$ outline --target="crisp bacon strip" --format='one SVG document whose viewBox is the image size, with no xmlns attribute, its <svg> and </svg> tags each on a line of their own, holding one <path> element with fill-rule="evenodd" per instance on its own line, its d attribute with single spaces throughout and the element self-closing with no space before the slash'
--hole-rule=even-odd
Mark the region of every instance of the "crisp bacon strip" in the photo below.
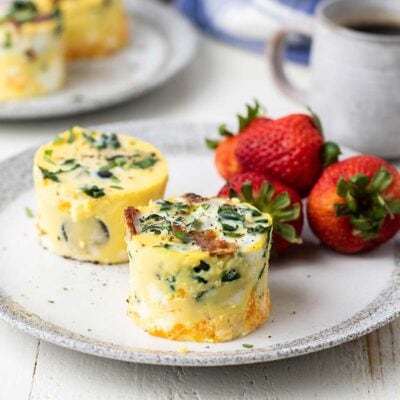
<svg viewBox="0 0 400 400">
<path fill-rule="evenodd" d="M 237 250 L 239 246 L 235 243 L 231 243 L 221 239 L 218 239 L 216 233 L 210 230 L 205 231 L 195 231 L 191 232 L 192 237 L 193 236 L 196 243 L 203 250 L 209 252 L 210 255 L 214 256 L 218 256 L 233 255 Z"/>
<path fill-rule="evenodd" d="M 207 199 L 197 194 L 193 193 L 187 193 L 183 195 L 183 199 L 184 197 L 188 202 L 189 203 L 199 203 L 207 200 Z"/>
<path fill-rule="evenodd" d="M 136 216 L 138 211 L 134 207 L 130 206 L 124 210 L 124 214 L 127 228 L 130 235 L 130 237 L 131 237 L 137 233 L 136 228 L 134 222 Z"/>
</svg>

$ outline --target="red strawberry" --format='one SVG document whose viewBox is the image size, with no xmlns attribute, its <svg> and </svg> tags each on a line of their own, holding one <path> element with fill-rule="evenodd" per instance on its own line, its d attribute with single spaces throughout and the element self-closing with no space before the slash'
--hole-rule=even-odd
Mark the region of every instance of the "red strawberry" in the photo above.
<svg viewBox="0 0 400 400">
<path fill-rule="evenodd" d="M 236 176 L 228 180 L 227 184 L 221 189 L 218 195 L 224 197 L 237 197 L 256 206 L 260 210 L 271 214 L 273 221 L 273 249 L 276 253 L 281 254 L 292 244 L 301 242 L 300 236 L 303 224 L 303 216 L 301 198 L 293 189 L 289 188 L 272 178 L 268 178 L 256 173 L 248 172 Z"/>
<path fill-rule="evenodd" d="M 240 136 L 248 131 L 256 131 L 262 133 L 266 124 L 271 120 L 265 117 L 261 116 L 261 108 L 258 102 L 255 102 L 254 106 L 247 105 L 247 116 L 238 115 L 239 126 L 237 135 L 227 130 L 225 125 L 221 125 L 219 129 L 219 133 L 224 139 L 221 141 L 207 139 L 207 144 L 209 148 L 216 150 L 215 155 L 215 161 L 216 167 L 222 177 L 228 179 L 239 173 L 244 172 L 236 157 L 236 148 Z"/>
<path fill-rule="evenodd" d="M 307 207 L 309 223 L 316 236 L 324 243 L 338 252 L 347 253 L 355 253 L 372 249 L 392 238 L 400 228 L 400 174 L 395 168 L 380 158 L 369 155 L 353 156 L 345 161 L 334 164 L 326 169 L 310 193 Z"/>
<path fill-rule="evenodd" d="M 329 142 L 324 143 L 319 120 L 313 113 L 314 118 L 303 114 L 293 114 L 270 122 L 261 133 L 259 130 L 250 131 L 250 126 L 245 135 L 240 135 L 236 150 L 236 156 L 243 169 L 247 171 L 252 171 L 271 176 L 283 183 L 295 189 L 301 196 L 306 196 L 321 174 L 324 167 L 337 160 L 340 151 L 337 145 Z"/>
</svg>

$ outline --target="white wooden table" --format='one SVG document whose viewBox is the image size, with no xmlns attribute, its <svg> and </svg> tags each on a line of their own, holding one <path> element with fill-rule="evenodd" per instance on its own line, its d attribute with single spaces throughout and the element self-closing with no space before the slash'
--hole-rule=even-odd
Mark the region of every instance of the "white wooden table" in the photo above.
<svg viewBox="0 0 400 400">
<path fill-rule="evenodd" d="M 35 339 L 19 332 L 0 321 L 0 400 L 53 400 L 88 399 L 103 400 L 136 399 L 140 400 L 189 399 L 211 400 L 216 399 L 392 399 L 400 398 L 400 321 L 396 322 L 356 341 L 322 352 L 290 360 L 250 366 L 201 369 L 137 365 L 102 359 L 70 351 Z M 302 109 L 280 95 L 273 86 L 266 70 L 264 58 L 203 38 L 200 53 L 191 67 L 161 89 L 135 102 L 104 112 L 74 118 L 32 123 L 0 123 L 0 159 L 4 158 L 51 137 L 60 131 L 74 124 L 91 125 L 131 119 L 157 118 L 204 121 L 226 121 L 242 109 L 243 102 L 256 98 L 266 105 L 270 114 L 274 116 Z M 292 67 L 291 71 L 301 83 L 307 83 L 307 72 L 299 67 Z"/>
</svg>

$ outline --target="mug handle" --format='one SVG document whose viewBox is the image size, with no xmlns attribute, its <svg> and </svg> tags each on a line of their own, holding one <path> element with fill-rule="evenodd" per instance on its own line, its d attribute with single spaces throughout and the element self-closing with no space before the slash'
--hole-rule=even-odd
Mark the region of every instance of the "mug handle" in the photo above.
<svg viewBox="0 0 400 400">
<path fill-rule="evenodd" d="M 290 81 L 284 69 L 284 53 L 287 43 L 287 39 L 290 34 L 301 34 L 312 37 L 313 33 L 313 27 L 312 23 L 305 23 L 301 24 L 290 24 L 279 29 L 273 34 L 269 40 L 268 53 L 268 58 L 272 76 L 275 83 L 282 92 L 294 100 L 303 104 L 307 104 L 307 92 L 299 88 Z"/>
</svg>

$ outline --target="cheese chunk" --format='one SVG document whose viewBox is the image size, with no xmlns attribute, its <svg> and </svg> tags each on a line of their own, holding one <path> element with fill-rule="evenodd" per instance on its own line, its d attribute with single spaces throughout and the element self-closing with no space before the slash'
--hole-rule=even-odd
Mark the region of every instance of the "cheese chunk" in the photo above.
<svg viewBox="0 0 400 400">
<path fill-rule="evenodd" d="M 65 81 L 65 67 L 62 35 L 59 14 L 40 14 L 31 2 L 14 2 L 0 6 L 0 101 L 6 101 L 42 95 L 52 92 L 62 87 Z"/>
<path fill-rule="evenodd" d="M 182 197 L 152 202 L 147 206 L 138 208 L 130 207 L 125 212 L 127 231 L 127 244 L 130 263 L 130 290 L 128 302 L 128 313 L 135 323 L 153 335 L 174 340 L 208 342 L 221 342 L 244 336 L 254 330 L 268 318 L 270 306 L 268 283 L 268 264 L 272 224 L 271 217 L 248 204 L 220 198 L 205 199 L 193 194 L 189 194 Z"/>
<path fill-rule="evenodd" d="M 62 13 L 65 30 L 65 37 L 66 55 L 68 59 L 100 57 L 110 54 L 123 47 L 127 44 L 129 37 L 129 32 L 128 19 L 125 13 L 122 0 L 36 0 L 36 2 L 41 9 L 47 11 L 51 11 L 55 6 L 59 6 Z"/>
<path fill-rule="evenodd" d="M 85 130 L 79 127 L 74 127 L 60 135 L 52 142 L 40 147 L 35 156 L 33 169 L 37 209 L 37 225 L 42 245 L 60 255 L 79 260 L 103 263 L 119 263 L 128 261 L 124 238 L 125 234 L 123 213 L 128 204 L 143 205 L 154 199 L 162 198 L 168 178 L 167 165 L 163 155 L 150 144 L 129 136 L 118 134 L 105 134 L 101 132 Z"/>
</svg>

